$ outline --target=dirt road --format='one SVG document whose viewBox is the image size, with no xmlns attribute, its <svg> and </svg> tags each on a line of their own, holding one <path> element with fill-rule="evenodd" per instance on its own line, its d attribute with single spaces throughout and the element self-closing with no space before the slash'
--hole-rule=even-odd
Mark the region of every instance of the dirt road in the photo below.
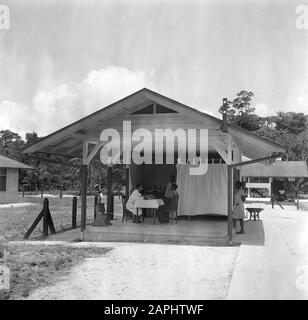
<svg viewBox="0 0 308 320">
<path fill-rule="evenodd" d="M 115 248 L 102 257 L 86 259 L 86 263 L 74 268 L 66 278 L 52 286 L 39 289 L 27 298 L 30 299 L 225 299 L 227 294 L 239 247 L 202 247 L 152 244 L 107 244 Z M 107 246 L 102 243 L 97 245 Z"/>
</svg>

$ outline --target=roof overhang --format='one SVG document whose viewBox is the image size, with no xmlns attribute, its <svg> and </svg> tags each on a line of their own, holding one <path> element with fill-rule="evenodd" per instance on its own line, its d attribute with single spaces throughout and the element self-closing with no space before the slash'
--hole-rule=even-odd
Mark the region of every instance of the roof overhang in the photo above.
<svg viewBox="0 0 308 320">
<path fill-rule="evenodd" d="M 245 166 L 240 168 L 241 176 L 246 177 L 266 177 L 295 178 L 300 177 L 298 178 L 308 177 L 308 167 L 306 161 L 277 161 L 272 164 L 266 165 L 261 163 L 257 163 Z"/>
<path fill-rule="evenodd" d="M 29 170 L 34 169 L 34 168 L 25 164 L 10 158 L 0 155 L 0 168 L 18 169 L 22 169 Z"/>
<path fill-rule="evenodd" d="M 82 153 L 83 143 L 88 138 L 84 133 L 85 128 L 99 124 L 103 126 L 105 121 L 118 115 L 125 110 L 129 110 L 133 108 L 137 105 L 143 104 L 149 101 L 157 103 L 186 114 L 186 115 L 199 121 L 210 122 L 220 131 L 222 120 L 207 114 L 188 106 L 164 96 L 148 89 L 144 88 L 100 110 L 73 123 L 39 140 L 32 144 L 25 147 L 22 152 L 30 154 L 33 153 L 43 153 L 59 155 L 63 155 L 70 158 L 77 157 L 81 157 Z M 285 148 L 281 145 L 271 141 L 267 140 L 234 125 L 228 124 L 227 129 L 228 133 L 233 137 L 234 141 L 240 148 L 244 156 L 254 159 L 265 157 L 271 154 L 285 152 Z"/>
</svg>

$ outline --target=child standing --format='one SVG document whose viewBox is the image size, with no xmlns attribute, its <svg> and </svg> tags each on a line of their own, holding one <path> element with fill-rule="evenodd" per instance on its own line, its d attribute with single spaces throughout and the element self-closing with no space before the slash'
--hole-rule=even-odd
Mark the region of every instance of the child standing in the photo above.
<svg viewBox="0 0 308 320">
<path fill-rule="evenodd" d="M 244 204 L 246 197 L 244 192 L 242 188 L 242 183 L 238 180 L 235 185 L 234 203 L 233 210 L 233 225 L 236 230 L 236 221 L 239 220 L 240 224 L 240 228 L 241 228 L 239 232 L 235 232 L 238 234 L 244 234 L 244 225 L 245 211 Z"/>
</svg>

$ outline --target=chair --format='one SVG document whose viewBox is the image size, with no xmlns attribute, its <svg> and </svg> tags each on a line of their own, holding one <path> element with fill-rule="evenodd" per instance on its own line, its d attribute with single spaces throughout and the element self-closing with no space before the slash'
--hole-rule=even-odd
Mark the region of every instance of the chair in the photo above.
<svg viewBox="0 0 308 320">
<path fill-rule="evenodd" d="M 178 205 L 179 195 L 175 195 L 171 198 L 170 203 L 170 222 L 174 220 L 175 220 L 177 224 Z M 175 216 L 174 218 L 174 214 L 175 212 Z"/>
<path fill-rule="evenodd" d="M 132 215 L 129 210 L 126 209 L 126 201 L 127 203 L 125 196 L 122 196 L 122 202 L 123 212 L 122 219 L 122 223 L 124 222 L 124 218 L 126 222 L 127 220 L 132 218 Z"/>
</svg>

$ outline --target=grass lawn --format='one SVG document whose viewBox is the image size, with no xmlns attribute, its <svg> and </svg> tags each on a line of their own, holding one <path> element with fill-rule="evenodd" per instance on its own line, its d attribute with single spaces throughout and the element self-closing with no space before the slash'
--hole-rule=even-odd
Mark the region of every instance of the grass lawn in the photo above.
<svg viewBox="0 0 308 320">
<path fill-rule="evenodd" d="M 7 207 L 0 206 L 0 235 L 4 237 L 9 241 L 16 240 L 22 240 L 24 236 L 36 217 L 42 209 L 43 205 L 43 199 L 38 196 L 27 195 L 25 198 L 20 197 L 18 201 L 19 204 L 23 203 L 34 203 L 30 206 L 12 207 L 5 206 Z M 57 197 L 49 197 L 46 195 L 49 201 L 49 206 L 55 227 L 56 231 L 60 232 L 71 228 L 72 214 L 72 197 L 64 197 L 62 200 Z M 88 196 L 87 203 L 87 224 L 93 223 L 94 211 L 94 196 Z M 31 235 L 29 240 L 40 239 L 42 236 L 42 219 Z M 114 201 L 115 216 L 120 216 L 122 211 L 121 199 L 115 196 Z M 77 226 L 80 226 L 80 210 L 81 202 L 80 197 L 77 197 Z"/>
<path fill-rule="evenodd" d="M 36 195 L 26 195 L 23 199 L 21 196 L 15 204 L 0 206 L 0 236 L 5 237 L 9 242 L 4 257 L 1 262 L 10 269 L 10 290 L 0 290 L 0 300 L 7 299 L 21 299 L 26 297 L 36 288 L 52 284 L 57 281 L 70 270 L 73 266 L 83 262 L 85 258 L 91 257 L 100 256 L 112 249 L 110 248 L 73 248 L 69 246 L 61 245 L 45 245 L 38 243 L 35 245 L 24 243 L 15 243 L 10 241 L 23 240 L 24 236 L 36 217 L 42 209 L 44 199 Z M 56 231 L 59 232 L 71 229 L 72 211 L 72 197 L 65 197 L 62 199 L 47 194 L 43 197 L 48 197 L 50 211 L 52 216 Z M 88 196 L 87 203 L 87 224 L 92 224 L 94 215 L 94 196 Z M 42 238 L 42 219 L 31 235 L 29 240 L 38 240 Z M 121 200 L 115 196 L 115 216 L 119 216 L 122 211 Z M 80 226 L 80 208 L 81 204 L 80 197 L 77 197 L 77 226 Z M 34 205 L 24 205 L 30 203 Z"/>
<path fill-rule="evenodd" d="M 10 289 L 0 290 L 0 300 L 13 300 L 26 298 L 30 294 L 37 288 L 51 285 L 67 274 L 74 266 L 79 264 L 87 258 L 91 258 L 103 255 L 112 248 L 79 248 L 60 245 L 26 244 L 16 244 L 9 243 L 7 251 L 3 260 L 4 265 L 10 269 Z"/>
</svg>

